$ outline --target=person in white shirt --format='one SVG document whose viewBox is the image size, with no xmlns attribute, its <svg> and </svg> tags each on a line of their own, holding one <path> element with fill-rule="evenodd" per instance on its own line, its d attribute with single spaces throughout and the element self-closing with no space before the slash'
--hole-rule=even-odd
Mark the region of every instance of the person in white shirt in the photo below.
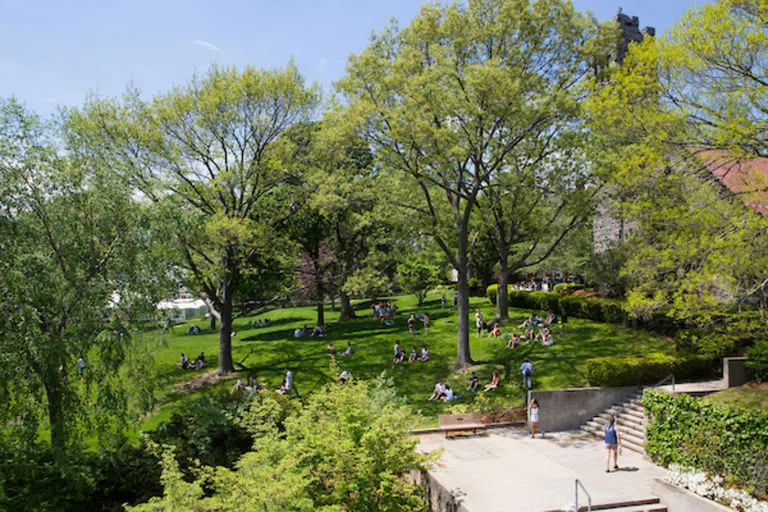
<svg viewBox="0 0 768 512">
<path fill-rule="evenodd" d="M 442 399 L 447 402 L 447 401 L 451 401 L 454 400 L 454 393 L 450 386 L 446 385 L 445 388 L 445 394 Z"/>
<path fill-rule="evenodd" d="M 433 393 L 427 400 L 430 401 L 434 401 L 442 399 L 446 393 L 446 388 L 441 378 L 436 384 Z"/>
</svg>

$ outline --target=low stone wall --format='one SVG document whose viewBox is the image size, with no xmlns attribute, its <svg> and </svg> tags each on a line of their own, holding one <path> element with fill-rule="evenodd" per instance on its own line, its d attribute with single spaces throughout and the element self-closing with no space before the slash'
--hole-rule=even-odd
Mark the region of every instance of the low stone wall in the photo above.
<svg viewBox="0 0 768 512">
<path fill-rule="evenodd" d="M 618 388 L 582 388 L 551 390 L 534 390 L 528 392 L 528 402 L 534 398 L 538 401 L 540 408 L 539 428 L 546 431 L 560 431 L 577 429 L 588 420 L 613 405 L 624 401 L 640 392 L 640 386 L 631 386 Z"/>
<path fill-rule="evenodd" d="M 740 386 L 750 381 L 754 378 L 751 371 L 746 366 L 747 357 L 728 357 L 723 359 L 723 377 L 728 388 Z"/>
<path fill-rule="evenodd" d="M 670 511 L 679 512 L 732 512 L 732 509 L 702 497 L 690 491 L 659 479 L 655 479 L 652 484 L 652 491 Z"/>
<path fill-rule="evenodd" d="M 447 489 L 441 484 L 427 471 L 412 470 L 407 479 L 414 484 L 422 486 L 425 490 L 427 502 L 432 512 L 470 512 L 463 505 L 460 497 L 454 495 L 454 493 Z"/>
</svg>

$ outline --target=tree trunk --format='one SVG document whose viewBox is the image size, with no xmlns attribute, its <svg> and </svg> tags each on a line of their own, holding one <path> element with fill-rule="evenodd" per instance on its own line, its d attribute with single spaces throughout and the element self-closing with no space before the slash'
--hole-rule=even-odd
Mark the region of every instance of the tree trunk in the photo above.
<svg viewBox="0 0 768 512">
<path fill-rule="evenodd" d="M 50 431 L 50 441 L 54 452 L 62 452 L 65 448 L 67 439 L 63 408 L 63 394 L 59 364 L 56 362 L 50 362 L 43 377 L 43 382 L 47 397 Z"/>
<path fill-rule="evenodd" d="M 458 274 L 457 291 L 458 297 L 457 312 L 458 316 L 457 325 L 458 329 L 457 340 L 457 358 L 456 367 L 460 369 L 473 364 L 474 362 L 471 357 L 470 352 L 469 339 L 469 316 L 468 251 L 469 247 L 468 240 L 468 223 L 464 222 L 459 228 L 457 250 L 457 269 Z"/>
<path fill-rule="evenodd" d="M 323 325 L 325 324 L 324 315 L 324 301 L 320 300 L 317 305 L 317 324 L 315 325 Z"/>
<path fill-rule="evenodd" d="M 343 292 L 340 294 L 341 310 L 340 320 L 350 320 L 355 316 L 351 306 L 350 296 Z"/>
<path fill-rule="evenodd" d="M 215 332 L 216 328 L 216 317 L 212 314 L 210 314 L 210 320 L 209 318 L 210 326 L 210 330 L 213 332 Z"/>
<path fill-rule="evenodd" d="M 508 254 L 508 248 L 499 246 L 499 265 L 498 270 L 497 283 L 496 320 L 500 322 L 508 321 L 509 317 L 509 302 L 508 295 L 509 275 Z"/>
<path fill-rule="evenodd" d="M 234 369 L 231 344 L 232 318 L 233 290 L 232 276 L 228 274 L 224 277 L 222 289 L 223 293 L 222 299 L 222 303 L 219 309 L 219 313 L 221 324 L 219 335 L 219 350 L 218 373 L 223 374 L 232 373 Z"/>
</svg>

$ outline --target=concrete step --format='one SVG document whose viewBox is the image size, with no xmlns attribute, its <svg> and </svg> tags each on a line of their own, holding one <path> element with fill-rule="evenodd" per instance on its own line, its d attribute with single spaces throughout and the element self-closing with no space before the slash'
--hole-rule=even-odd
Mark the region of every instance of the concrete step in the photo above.
<svg viewBox="0 0 768 512">
<path fill-rule="evenodd" d="M 594 504 L 590 507 L 592 511 L 618 512 L 668 512 L 667 507 L 660 503 L 659 498 L 655 497 L 641 499 L 622 502 L 599 504 Z M 583 505 L 578 508 L 578 512 L 588 512 L 588 505 Z M 566 512 L 561 509 L 556 511 L 545 511 L 548 512 Z M 575 510 L 575 506 L 572 506 L 571 510 Z"/>
</svg>

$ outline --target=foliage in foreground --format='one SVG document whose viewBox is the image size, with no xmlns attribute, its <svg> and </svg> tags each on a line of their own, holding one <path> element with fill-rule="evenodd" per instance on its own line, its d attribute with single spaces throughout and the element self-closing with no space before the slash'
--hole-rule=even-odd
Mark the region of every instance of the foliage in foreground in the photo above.
<svg viewBox="0 0 768 512">
<path fill-rule="evenodd" d="M 757 342 L 754 346 L 750 348 L 747 354 L 748 359 L 746 363 L 747 367 L 753 372 L 755 379 L 758 383 L 764 382 L 768 382 L 768 339 L 764 339 Z"/>
<path fill-rule="evenodd" d="M 301 411 L 285 420 L 284 431 L 280 430 L 275 412 L 281 410 L 275 396 L 268 392 L 259 395 L 242 421 L 256 437 L 252 451 L 243 456 L 234 469 L 205 467 L 194 470 L 195 478 L 188 482 L 170 450 L 164 451 L 162 481 L 165 491 L 164 496 L 135 507 L 127 507 L 131 512 L 228 510 L 309 511 L 428 511 L 416 487 L 403 478 L 410 470 L 422 468 L 431 457 L 415 452 L 417 440 L 406 433 L 408 412 L 377 397 L 382 391 L 371 391 L 367 382 L 352 382 L 346 385 L 332 384 L 327 391 L 315 393 Z"/>
<path fill-rule="evenodd" d="M 662 392 L 646 391 L 642 403 L 653 418 L 647 429 L 647 452 L 656 461 L 666 466 L 674 463 L 703 470 L 711 475 L 724 478 L 726 483 L 742 485 L 756 496 L 765 495 L 768 491 L 768 412 L 751 409 L 737 409 L 720 406 L 685 395 L 674 397 Z"/>
</svg>

